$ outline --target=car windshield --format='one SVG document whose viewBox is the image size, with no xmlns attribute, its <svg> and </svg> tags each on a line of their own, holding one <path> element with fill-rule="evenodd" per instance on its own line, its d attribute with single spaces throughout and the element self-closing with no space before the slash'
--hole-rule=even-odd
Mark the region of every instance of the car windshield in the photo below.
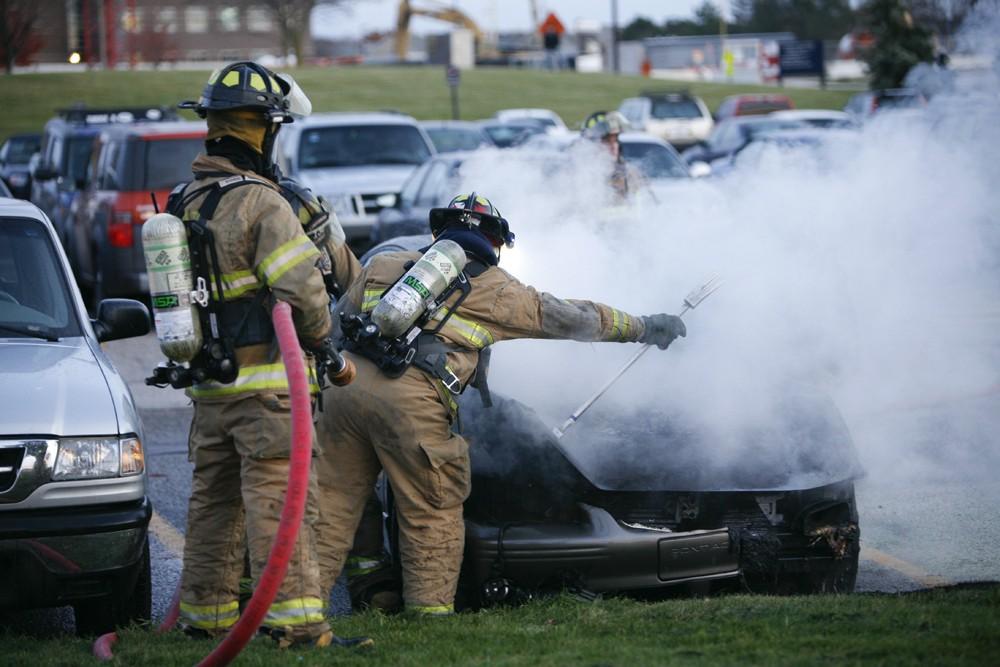
<svg viewBox="0 0 1000 667">
<path fill-rule="evenodd" d="M 145 146 L 145 179 L 141 189 L 148 190 L 164 190 L 171 189 L 179 183 L 192 180 L 191 165 L 198 153 L 204 149 L 204 137 L 199 137 L 187 138 L 159 139 L 142 142 Z"/>
<path fill-rule="evenodd" d="M 90 136 L 72 138 L 68 142 L 68 161 L 66 165 L 66 177 L 72 183 L 85 179 L 94 143 L 94 138 Z"/>
<path fill-rule="evenodd" d="M 424 162 L 431 154 L 419 130 L 412 125 L 359 125 L 324 127 L 304 130 L 302 134 L 299 152 L 300 168 L 349 167 L 369 165 L 418 165 Z"/>
<path fill-rule="evenodd" d="M 498 147 L 506 148 L 514 145 L 528 136 L 542 133 L 541 127 L 534 125 L 498 124 L 496 125 L 485 126 L 484 130 Z"/>
<path fill-rule="evenodd" d="M 31 337 L 52 339 L 65 336 L 80 336 L 81 332 L 64 272 L 48 233 L 42 223 L 31 219 L 2 217 L 0 221 L 0 337 Z"/>
<path fill-rule="evenodd" d="M 620 145 L 623 159 L 637 168 L 648 178 L 685 178 L 689 176 L 688 168 L 672 151 L 656 143 L 644 142 L 631 142 L 623 141 Z"/>
<path fill-rule="evenodd" d="M 482 146 L 484 139 L 481 132 L 476 129 L 449 127 L 441 127 L 437 128 L 425 128 L 438 152 L 448 152 L 464 150 L 474 150 Z"/>
<path fill-rule="evenodd" d="M 651 113 L 651 117 L 655 119 L 685 119 L 700 118 L 702 114 L 700 109 L 694 101 L 689 99 L 678 99 L 674 100 L 666 99 L 658 100 L 654 99 L 652 103 Z"/>
<path fill-rule="evenodd" d="M 14 137 L 9 140 L 6 156 L 6 162 L 13 164 L 27 164 L 33 154 L 39 151 L 40 147 L 40 139 L 36 137 Z"/>
</svg>

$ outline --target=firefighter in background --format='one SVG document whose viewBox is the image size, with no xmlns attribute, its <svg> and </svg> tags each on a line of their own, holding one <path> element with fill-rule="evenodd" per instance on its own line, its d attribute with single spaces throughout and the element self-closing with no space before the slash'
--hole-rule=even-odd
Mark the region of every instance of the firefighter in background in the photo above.
<svg viewBox="0 0 1000 667">
<path fill-rule="evenodd" d="M 638 178 L 629 168 L 622 157 L 619 135 L 628 129 L 629 124 L 626 118 L 618 111 L 599 111 L 592 114 L 584 121 L 581 133 L 582 137 L 588 140 L 600 143 L 612 157 L 614 164 L 610 179 L 610 185 L 620 199 L 624 199 L 636 191 Z"/>
<path fill-rule="evenodd" d="M 259 579 L 279 523 L 289 468 L 291 422 L 287 381 L 270 318 L 270 302 L 278 299 L 291 305 L 296 329 L 305 348 L 319 348 L 330 330 L 329 299 L 317 263 L 319 253 L 280 192 L 271 160 L 273 142 L 281 123 L 293 121 L 293 113 L 308 114 L 309 103 L 293 81 L 251 62 L 236 62 L 210 76 L 199 101 L 180 104 L 207 119 L 206 153 L 198 156 L 192 166 L 195 180 L 174 190 L 169 203 L 170 212 L 186 220 L 204 222 L 214 235 L 217 262 L 211 269 L 221 275 L 223 306 L 219 319 L 220 336 L 234 340 L 238 374 L 233 382 L 208 381 L 194 384 L 188 391 L 195 408 L 189 443 L 190 458 L 194 465 L 180 597 L 180 624 L 191 636 L 216 636 L 228 630 L 238 619 L 238 598 L 245 531 L 254 581 Z M 324 617 L 313 530 L 316 513 L 314 479 L 307 511 L 286 576 L 261 628 L 282 647 L 370 644 L 363 638 L 344 640 L 334 636 Z"/>
<path fill-rule="evenodd" d="M 470 491 L 471 475 L 468 442 L 451 430 L 457 418 L 454 396 L 471 382 L 479 386 L 485 378 L 484 359 L 490 345 L 503 340 L 533 338 L 652 343 L 664 349 L 677 337 L 687 333 L 678 316 L 663 314 L 638 317 L 596 302 L 560 299 L 527 286 L 497 266 L 501 247 L 514 241 L 508 225 L 488 200 L 474 194 L 455 197 L 447 208 L 432 209 L 429 222 L 437 244 L 446 239 L 458 244 L 468 260 L 463 275 L 470 290 L 444 302 L 419 335 L 412 363 L 395 379 L 384 374 L 370 350 L 344 336 L 345 353 L 357 366 L 357 377 L 351 385 L 325 394 L 328 409 L 322 413 L 318 427 L 321 452 L 318 464 L 320 491 L 319 554 L 323 589 L 328 592 L 341 572 L 377 475 L 383 469 L 391 485 L 398 513 L 404 602 L 408 611 L 430 615 L 452 614 L 464 543 L 463 503 Z M 383 294 L 399 280 L 422 255 L 418 251 L 377 254 L 336 306 L 342 322 L 378 308 Z"/>
</svg>

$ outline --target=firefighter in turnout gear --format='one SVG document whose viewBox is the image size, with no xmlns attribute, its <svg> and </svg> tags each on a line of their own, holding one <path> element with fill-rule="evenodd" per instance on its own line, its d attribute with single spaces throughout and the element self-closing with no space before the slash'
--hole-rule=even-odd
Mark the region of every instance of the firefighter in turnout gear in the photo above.
<svg viewBox="0 0 1000 667">
<path fill-rule="evenodd" d="M 195 410 L 190 432 L 189 455 L 194 465 L 180 597 L 180 623 L 190 635 L 213 636 L 224 633 L 238 621 L 239 579 L 243 569 L 243 548 L 248 545 L 252 575 L 256 583 L 266 562 L 279 522 L 289 470 L 291 422 L 288 385 L 270 317 L 270 307 L 276 299 L 290 304 L 297 333 L 305 348 L 318 348 L 330 332 L 329 298 L 317 264 L 320 254 L 280 191 L 270 158 L 273 142 L 280 125 L 308 112 L 308 102 L 293 81 L 251 62 L 238 62 L 213 73 L 197 102 L 181 103 L 208 120 L 206 151 L 193 162 L 194 181 L 175 189 L 167 208 L 191 226 L 210 234 L 210 284 L 219 339 L 228 342 L 238 370 L 233 378 L 198 380 L 187 390 Z M 325 599 L 320 584 L 315 548 L 316 489 L 313 475 L 305 517 L 286 576 L 260 628 L 283 646 L 363 643 L 334 637 L 324 617 Z"/>
<path fill-rule="evenodd" d="M 673 314 L 638 317 L 597 302 L 561 299 L 527 286 L 497 266 L 501 247 L 514 241 L 507 222 L 486 198 L 474 194 L 457 196 L 447 208 L 431 209 L 430 224 L 436 243 L 426 252 L 394 252 L 375 255 L 336 307 L 346 354 L 357 364 L 357 377 L 351 385 L 325 395 L 328 407 L 318 425 L 321 452 L 318 464 L 320 488 L 319 556 L 324 591 L 330 589 L 342 571 L 377 474 L 383 469 L 391 486 L 398 516 L 403 595 L 407 611 L 431 615 L 452 614 L 464 543 L 463 503 L 470 491 L 471 477 L 468 443 L 452 430 L 457 418 L 454 396 L 470 384 L 485 391 L 487 350 L 498 341 L 522 338 L 571 339 L 580 341 L 647 342 L 663 347 L 686 333 L 683 322 Z M 458 244 L 465 254 L 466 265 L 439 302 L 427 310 L 410 355 L 391 344 L 364 339 L 377 319 L 371 314 L 403 283 L 414 286 L 413 271 L 444 242 Z M 438 252 L 433 258 L 437 266 L 450 271 Z M 380 348 L 400 353 L 379 359 Z M 400 368 L 399 359 L 411 361 Z"/>
<path fill-rule="evenodd" d="M 637 175 L 630 170 L 621 153 L 621 147 L 619 139 L 620 134 L 628 129 L 629 124 L 626 118 L 618 111 L 599 111 L 590 115 L 584 122 L 581 134 L 585 139 L 600 143 L 614 159 L 614 165 L 610 178 L 610 185 L 620 200 L 625 198 L 636 189 Z"/>
</svg>

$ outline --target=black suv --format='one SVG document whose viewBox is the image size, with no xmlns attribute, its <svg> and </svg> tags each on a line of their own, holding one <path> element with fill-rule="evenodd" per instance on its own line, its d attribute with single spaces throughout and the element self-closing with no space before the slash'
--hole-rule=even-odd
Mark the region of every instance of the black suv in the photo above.
<svg viewBox="0 0 1000 667">
<path fill-rule="evenodd" d="M 156 213 L 156 206 L 165 207 L 168 195 L 177 184 L 192 179 L 191 164 L 198 153 L 203 150 L 207 128 L 203 121 L 110 125 L 101 130 L 95 140 L 85 186 L 75 200 L 68 237 L 63 241 L 79 285 L 90 294 L 91 305 L 96 306 L 104 297 L 145 295 L 149 290 L 141 241 L 141 224 Z"/>
<path fill-rule="evenodd" d="M 41 138 L 41 134 L 20 134 L 9 137 L 0 148 L 0 178 L 5 182 L 13 196 L 22 199 L 27 199 L 30 194 L 30 177 L 29 164 L 33 155 L 39 151 Z"/>
<path fill-rule="evenodd" d="M 177 119 L 176 113 L 172 109 L 156 107 L 126 108 L 90 108 L 80 105 L 67 109 L 56 110 L 57 115 L 47 122 L 43 132 L 39 157 L 31 172 L 30 200 L 44 212 L 52 222 L 60 239 L 65 243 L 70 222 L 70 212 L 78 192 L 84 187 L 94 139 L 102 128 L 112 123 Z"/>
</svg>

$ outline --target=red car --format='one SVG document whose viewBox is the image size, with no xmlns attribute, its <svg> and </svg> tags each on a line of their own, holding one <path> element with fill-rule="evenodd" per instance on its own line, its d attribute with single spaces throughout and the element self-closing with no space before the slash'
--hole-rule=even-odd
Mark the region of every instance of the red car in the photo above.
<svg viewBox="0 0 1000 667">
<path fill-rule="evenodd" d="M 155 213 L 151 192 L 162 211 L 170 192 L 177 184 L 192 179 L 191 164 L 196 155 L 204 149 L 206 126 L 204 122 L 171 122 L 110 126 L 97 136 L 87 175 L 87 183 L 76 203 L 66 250 L 81 288 L 88 292 L 94 304 L 107 297 L 141 295 L 149 290 L 141 242 L 140 225 Z"/>
<path fill-rule="evenodd" d="M 719 106 L 715 114 L 716 122 L 735 116 L 761 115 L 770 113 L 774 111 L 795 109 L 794 104 L 788 96 L 780 94 L 745 94 L 726 97 Z"/>
</svg>

